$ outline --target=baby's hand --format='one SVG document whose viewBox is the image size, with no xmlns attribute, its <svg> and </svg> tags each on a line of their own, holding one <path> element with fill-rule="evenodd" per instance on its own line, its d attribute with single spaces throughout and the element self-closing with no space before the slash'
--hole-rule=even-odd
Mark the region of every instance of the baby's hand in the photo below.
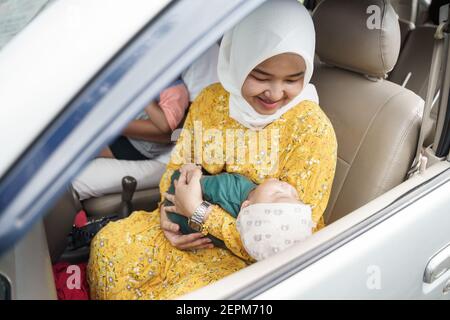
<svg viewBox="0 0 450 320">
<path fill-rule="evenodd" d="M 185 172 L 185 171 L 187 172 L 193 170 L 197 169 L 195 168 L 201 167 L 193 163 L 187 163 L 189 164 L 185 164 L 179 169 L 181 173 Z"/>
<path fill-rule="evenodd" d="M 196 170 L 199 170 L 201 173 L 201 166 L 191 163 L 187 164 L 184 164 L 180 169 L 180 173 L 182 173 L 186 172 L 186 177 L 187 183 L 189 183 L 193 174 Z"/>
</svg>

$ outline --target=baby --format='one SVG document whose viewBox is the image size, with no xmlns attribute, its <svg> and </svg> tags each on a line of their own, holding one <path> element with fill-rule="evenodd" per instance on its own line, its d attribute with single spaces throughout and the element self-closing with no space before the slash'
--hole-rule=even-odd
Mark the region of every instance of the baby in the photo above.
<svg viewBox="0 0 450 320">
<path fill-rule="evenodd" d="M 217 175 L 203 175 L 200 181 L 204 200 L 220 206 L 231 215 L 237 219 L 236 226 L 239 232 L 243 244 L 248 254 L 256 260 L 262 260 L 294 244 L 302 241 L 312 234 L 312 230 L 315 225 L 312 220 L 310 207 L 300 201 L 296 189 L 288 183 L 273 178 L 265 180 L 262 184 L 257 185 L 247 178 L 238 174 L 222 173 Z M 180 231 L 184 234 L 196 232 L 188 226 L 188 219 L 176 213 L 168 212 L 168 216 L 171 221 L 180 225 Z M 187 173 L 187 180 L 189 181 L 194 170 L 198 170 L 199 166 L 188 164 L 182 167 Z M 172 176 L 172 183 L 167 193 L 174 194 L 174 181 L 181 175 L 177 169 Z M 209 234 L 208 236 L 216 246 L 225 248 L 223 241 Z M 165 206 L 173 205 L 166 198 Z"/>
</svg>

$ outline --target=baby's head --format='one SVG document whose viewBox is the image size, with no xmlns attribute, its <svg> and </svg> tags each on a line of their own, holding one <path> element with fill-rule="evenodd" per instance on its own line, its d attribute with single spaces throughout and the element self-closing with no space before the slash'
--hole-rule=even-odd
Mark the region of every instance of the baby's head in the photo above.
<svg viewBox="0 0 450 320">
<path fill-rule="evenodd" d="M 260 203 L 282 203 L 303 204 L 299 199 L 297 191 L 293 186 L 286 182 L 284 182 L 274 178 L 271 178 L 266 180 L 249 193 L 247 200 L 242 203 L 242 209 L 250 205 Z"/>
<path fill-rule="evenodd" d="M 252 191 L 242 205 L 237 221 L 237 226 L 243 245 L 250 256 L 257 260 L 262 260 L 295 244 L 303 241 L 312 234 L 312 230 L 315 225 L 312 219 L 312 214 L 310 206 L 306 205 L 300 201 L 296 189 L 289 184 L 275 179 L 268 179 L 261 184 Z"/>
</svg>

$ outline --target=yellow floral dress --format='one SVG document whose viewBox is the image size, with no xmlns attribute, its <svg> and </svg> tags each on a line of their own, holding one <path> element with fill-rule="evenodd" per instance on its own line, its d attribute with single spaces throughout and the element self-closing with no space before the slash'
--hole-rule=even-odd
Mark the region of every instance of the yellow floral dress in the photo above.
<svg viewBox="0 0 450 320">
<path fill-rule="evenodd" d="M 228 107 L 229 95 L 219 83 L 205 89 L 191 106 L 184 127 L 160 184 L 162 194 L 168 190 L 172 173 L 184 163 L 197 162 L 212 175 L 224 171 L 242 174 L 259 184 L 267 178 L 272 177 L 285 181 L 296 187 L 301 200 L 312 207 L 313 219 L 317 224 L 316 231 L 324 226 L 322 217 L 330 194 L 337 158 L 337 142 L 331 123 L 316 103 L 305 101 L 288 111 L 280 118 L 259 131 L 248 130 L 229 116 Z M 244 249 L 235 225 L 236 219 L 215 205 L 205 222 L 205 231 L 224 241 L 227 249 L 216 248 L 191 251 L 182 251 L 175 248 L 168 242 L 160 228 L 160 214 L 158 209 L 150 213 L 142 211 L 135 212 L 126 219 L 110 223 L 100 231 L 93 240 L 88 268 L 88 277 L 92 299 L 171 299 L 209 284 L 241 269 L 254 262 Z"/>
</svg>

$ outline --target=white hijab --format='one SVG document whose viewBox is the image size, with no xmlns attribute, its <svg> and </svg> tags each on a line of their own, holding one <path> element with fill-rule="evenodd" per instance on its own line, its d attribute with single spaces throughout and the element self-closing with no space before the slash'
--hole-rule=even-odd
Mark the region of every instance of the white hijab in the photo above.
<svg viewBox="0 0 450 320">
<path fill-rule="evenodd" d="M 313 72 L 313 64 L 315 48 L 315 29 L 310 15 L 306 8 L 295 0 L 268 0 L 232 29 L 225 34 L 220 47 L 218 67 L 218 77 L 224 88 L 230 93 L 229 106 L 230 117 L 250 129 L 259 130 L 279 118 L 285 113 L 305 99 L 318 103 L 318 97 L 315 87 L 309 83 Z M 306 66 L 303 91 L 290 102 L 271 115 L 263 115 L 256 112 L 253 108 L 242 96 L 241 90 L 244 82 L 250 72 L 258 65 L 269 58 L 282 53 L 296 53 L 305 59 Z"/>
</svg>

